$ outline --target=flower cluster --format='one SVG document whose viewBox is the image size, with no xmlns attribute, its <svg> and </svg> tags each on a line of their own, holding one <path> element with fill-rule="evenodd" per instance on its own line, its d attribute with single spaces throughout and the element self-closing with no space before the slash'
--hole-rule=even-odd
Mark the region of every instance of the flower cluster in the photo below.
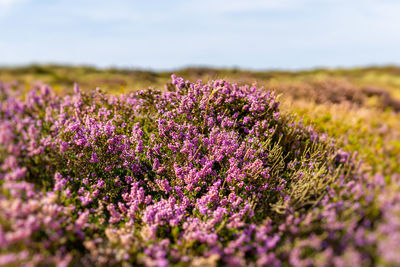
<svg viewBox="0 0 400 267">
<path fill-rule="evenodd" d="M 240 86 L 221 80 L 191 83 L 173 75 L 164 92 L 150 90 L 118 96 L 108 96 L 98 89 L 84 94 L 76 84 L 73 96 L 58 97 L 47 85 L 37 85 L 25 96 L 10 85 L 0 84 L 0 264 L 56 264 L 61 266 L 87 264 L 164 266 L 179 265 L 279 266 L 289 264 L 294 266 L 371 265 L 378 263 L 396 264 L 398 260 L 381 240 L 386 240 L 394 247 L 400 244 L 400 225 L 392 219 L 398 212 L 395 193 L 379 198 L 378 191 L 394 192 L 378 175 L 372 178 L 360 171 L 354 156 L 336 147 L 333 141 L 281 114 L 274 92 L 266 92 L 254 86 Z"/>
</svg>

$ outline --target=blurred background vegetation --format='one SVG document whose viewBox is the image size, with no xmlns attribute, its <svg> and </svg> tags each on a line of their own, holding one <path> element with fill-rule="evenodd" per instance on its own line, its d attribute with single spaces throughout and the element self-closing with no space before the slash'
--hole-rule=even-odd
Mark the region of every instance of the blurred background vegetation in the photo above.
<svg viewBox="0 0 400 267">
<path fill-rule="evenodd" d="M 205 82 L 214 79 L 223 79 L 240 84 L 256 84 L 281 95 L 281 111 L 300 120 L 307 126 L 311 126 L 320 132 L 335 138 L 339 144 L 346 150 L 359 153 L 359 158 L 364 162 L 362 168 L 385 174 L 388 178 L 391 173 L 400 173 L 400 68 L 394 66 L 347 69 L 319 69 L 293 72 L 289 71 L 252 71 L 236 69 L 221 69 L 192 67 L 173 71 L 176 75 L 188 80 L 195 81 L 200 79 Z M 171 72 L 161 72 L 141 70 L 131 70 L 111 68 L 107 69 L 99 69 L 87 66 L 33 65 L 33 66 L 0 68 L 0 81 L 14 84 L 18 87 L 28 89 L 40 82 L 51 85 L 57 93 L 62 95 L 72 92 L 73 83 L 77 82 L 83 91 L 89 91 L 99 87 L 104 91 L 115 94 L 132 92 L 150 87 L 163 90 L 165 84 L 169 82 Z"/>
</svg>

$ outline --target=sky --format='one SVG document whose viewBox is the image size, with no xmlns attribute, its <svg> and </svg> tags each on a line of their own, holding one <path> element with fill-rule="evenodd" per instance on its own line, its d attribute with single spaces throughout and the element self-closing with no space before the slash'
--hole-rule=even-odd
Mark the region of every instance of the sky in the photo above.
<svg viewBox="0 0 400 267">
<path fill-rule="evenodd" d="M 321 67 L 332 68 L 377 65 L 400 65 L 400 1 L 396 0 L 229 0 L 203 0 L 199 1 L 183 0 L 140 0 L 0 0 L 0 66 L 53 63 L 78 65 L 82 64 L 100 67 L 138 68 L 160 70 L 175 69 L 190 66 L 201 66 L 252 69 L 307 69 Z"/>
</svg>

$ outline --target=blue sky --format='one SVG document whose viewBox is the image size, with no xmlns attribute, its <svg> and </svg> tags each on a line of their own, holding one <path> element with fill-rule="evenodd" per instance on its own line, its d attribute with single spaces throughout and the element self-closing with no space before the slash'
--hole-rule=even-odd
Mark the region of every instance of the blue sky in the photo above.
<svg viewBox="0 0 400 267">
<path fill-rule="evenodd" d="M 394 0 L 249 0 L 205 0 L 199 1 L 181 0 L 161 1 L 149 0 L 145 1 L 103 0 L 0 0 L 0 65 L 20 65 L 32 63 L 52 63 L 85 64 L 101 67 L 111 67 L 149 68 L 157 70 L 173 69 L 188 66 L 236 67 L 251 69 L 299 69 L 321 67 L 344 67 L 392 64 L 400 65 L 400 1 Z"/>
</svg>

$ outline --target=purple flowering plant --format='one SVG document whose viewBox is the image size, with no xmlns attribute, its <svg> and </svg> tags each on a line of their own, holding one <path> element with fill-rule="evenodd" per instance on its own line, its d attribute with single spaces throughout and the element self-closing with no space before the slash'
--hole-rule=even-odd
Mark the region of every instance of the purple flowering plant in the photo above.
<svg viewBox="0 0 400 267">
<path fill-rule="evenodd" d="M 372 176 L 361 171 L 355 156 L 342 150 L 330 139 L 280 113 L 276 95 L 255 86 L 240 86 L 221 80 L 191 83 L 173 75 L 164 91 L 150 90 L 118 96 L 106 95 L 98 89 L 84 94 L 76 84 L 74 94 L 60 97 L 45 85 L 37 85 L 25 96 L 10 85 L 0 84 L 0 264 L 60 265 L 187 266 L 245 266 L 332 266 L 392 264 L 398 261 L 394 253 L 381 253 L 386 243 L 399 244 L 399 234 L 391 235 L 400 226 L 390 218 L 396 211 L 396 193 L 380 199 L 378 192 L 394 192 L 379 175 Z"/>
</svg>

